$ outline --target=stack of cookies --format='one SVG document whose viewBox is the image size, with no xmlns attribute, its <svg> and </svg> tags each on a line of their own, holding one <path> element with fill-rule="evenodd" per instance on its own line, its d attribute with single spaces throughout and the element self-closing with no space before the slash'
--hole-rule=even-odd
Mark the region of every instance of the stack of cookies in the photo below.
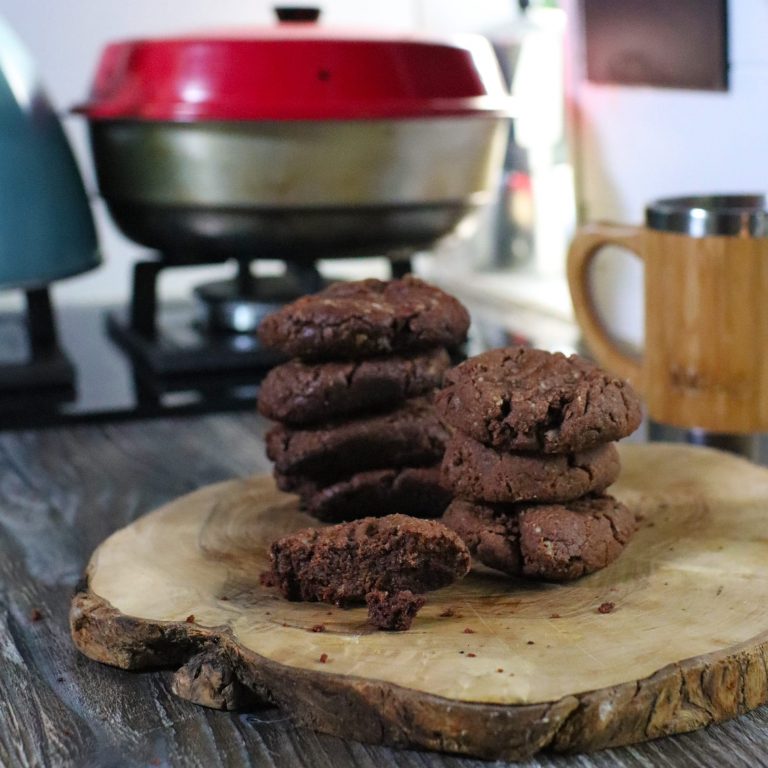
<svg viewBox="0 0 768 768">
<path fill-rule="evenodd" d="M 306 510 L 321 520 L 335 522 L 396 512 L 423 517 L 440 516 L 451 496 L 440 486 L 439 467 L 448 435 L 435 412 L 431 397 L 451 362 L 446 348 L 463 343 L 470 323 L 467 311 L 456 299 L 413 276 L 391 281 L 368 280 L 334 284 L 320 293 L 303 297 L 263 320 L 258 333 L 263 344 L 293 359 L 271 371 L 262 384 L 258 406 L 263 415 L 279 422 L 267 435 L 267 454 L 273 462 L 278 487 L 299 494 Z"/>
<path fill-rule="evenodd" d="M 442 520 L 463 538 L 476 561 L 509 574 L 558 581 L 577 578 L 605 567 L 621 553 L 636 527 L 632 512 L 604 491 L 619 476 L 620 464 L 614 441 L 632 433 L 641 421 L 640 399 L 627 383 L 613 377 L 582 357 L 519 347 L 493 350 L 468 360 L 446 374 L 445 388 L 437 395 L 436 406 L 444 421 L 455 430 L 447 445 L 442 465 L 442 480 L 455 496 Z"/>
</svg>

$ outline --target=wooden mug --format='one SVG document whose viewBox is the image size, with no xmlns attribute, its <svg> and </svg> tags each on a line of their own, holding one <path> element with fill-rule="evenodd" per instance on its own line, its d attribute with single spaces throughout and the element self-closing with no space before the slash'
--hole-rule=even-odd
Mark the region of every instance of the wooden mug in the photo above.
<svg viewBox="0 0 768 768">
<path fill-rule="evenodd" d="M 768 431 L 768 217 L 762 195 L 677 198 L 659 201 L 646 208 L 646 227 L 594 224 L 579 229 L 568 253 L 568 279 L 575 312 L 586 342 L 601 365 L 630 381 L 643 394 L 651 420 L 678 427 L 724 433 L 743 434 Z M 619 348 L 597 311 L 589 283 L 590 264 L 600 249 L 607 245 L 623 246 L 643 261 L 645 274 L 645 345 L 641 358 L 634 358 Z"/>
</svg>

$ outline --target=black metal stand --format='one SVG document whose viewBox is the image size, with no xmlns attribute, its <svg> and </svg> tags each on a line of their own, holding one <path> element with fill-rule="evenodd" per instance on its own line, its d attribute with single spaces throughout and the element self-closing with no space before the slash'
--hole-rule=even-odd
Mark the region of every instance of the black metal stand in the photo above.
<svg viewBox="0 0 768 768">
<path fill-rule="evenodd" d="M 287 262 L 284 276 L 260 278 L 251 273 L 250 260 L 238 260 L 238 270 L 233 279 L 206 284 L 195 289 L 198 312 L 163 307 L 163 320 L 159 323 L 158 277 L 164 269 L 190 266 L 178 257 L 171 260 L 160 258 L 136 262 L 133 271 L 133 289 L 128 312 L 111 312 L 107 317 L 107 327 L 110 335 L 129 355 L 142 379 L 190 377 L 224 378 L 223 374 L 260 379 L 268 369 L 281 361 L 281 357 L 259 346 L 255 333 L 261 313 L 272 311 L 302 295 L 319 291 L 327 284 L 313 262 Z M 400 277 L 411 271 L 411 260 L 405 255 L 391 260 L 392 277 Z M 236 317 L 251 317 L 244 324 L 234 321 Z"/>
<path fill-rule="evenodd" d="M 29 402 L 31 393 L 40 394 L 39 401 L 35 399 L 36 404 L 59 403 L 74 398 L 75 373 L 74 368 L 60 346 L 48 288 L 44 287 L 25 291 L 26 315 L 23 323 L 16 323 L 16 332 L 22 334 L 27 352 L 24 360 L 0 364 L 0 408 L 17 407 L 15 394 L 24 393 L 25 401 Z M 0 359 L 4 358 L 2 341 L 0 343 Z"/>
<path fill-rule="evenodd" d="M 178 260 L 171 262 L 159 258 L 135 263 L 133 273 L 133 289 L 128 312 L 110 312 L 107 316 L 107 327 L 110 335 L 128 354 L 135 365 L 138 379 L 167 390 L 185 386 L 191 378 L 200 383 L 210 378 L 210 386 L 225 385 L 228 378 L 242 382 L 258 381 L 268 369 L 281 361 L 281 357 L 259 345 L 254 333 L 236 333 L 232 329 L 208 327 L 190 305 L 163 307 L 163 322 L 159 321 L 158 277 L 163 270 L 189 265 Z M 274 301 L 273 294 L 277 294 L 282 304 L 318 287 L 322 279 L 314 266 L 289 268 L 285 279 L 272 278 L 258 279 L 251 273 L 248 261 L 239 261 L 235 279 L 202 286 L 195 291 L 197 296 L 209 294 L 210 302 L 236 300 L 241 296 L 245 302 Z"/>
<path fill-rule="evenodd" d="M 167 266 L 158 261 L 141 261 L 134 264 L 133 277 L 133 287 L 130 308 L 130 327 L 136 332 L 148 338 L 154 337 L 157 329 L 157 279 L 163 268 Z"/>
<path fill-rule="evenodd" d="M 394 279 L 399 279 L 412 272 L 412 261 L 409 257 L 404 259 L 390 260 L 391 270 L 391 277 Z"/>
<path fill-rule="evenodd" d="M 274 278 L 256 278 L 251 271 L 249 260 L 239 260 L 237 273 L 234 279 L 227 282 L 231 286 L 230 293 L 233 298 L 238 296 L 255 301 L 262 299 L 273 302 L 273 296 L 283 294 L 279 297 L 286 301 L 306 293 L 316 292 L 324 286 L 324 282 L 314 262 L 302 264 L 289 263 L 286 268 L 286 279 L 280 281 L 279 289 L 274 289 L 278 280 Z M 190 266 L 185 263 L 177 261 L 171 263 L 159 260 L 138 261 L 133 267 L 133 285 L 130 308 L 130 329 L 148 339 L 153 338 L 157 332 L 158 299 L 157 290 L 158 278 L 163 269 Z"/>
</svg>

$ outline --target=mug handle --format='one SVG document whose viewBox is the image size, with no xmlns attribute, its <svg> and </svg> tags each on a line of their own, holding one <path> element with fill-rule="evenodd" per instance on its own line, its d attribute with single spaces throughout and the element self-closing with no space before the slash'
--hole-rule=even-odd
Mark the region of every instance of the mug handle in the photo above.
<svg viewBox="0 0 768 768">
<path fill-rule="evenodd" d="M 589 273 L 593 259 L 602 248 L 613 245 L 627 249 L 635 256 L 643 261 L 642 240 L 643 228 L 604 223 L 587 225 L 578 229 L 570 246 L 567 259 L 567 271 L 569 287 L 576 318 L 586 341 L 598 362 L 622 378 L 627 379 L 641 392 L 643 387 L 643 363 L 622 351 L 614 340 L 600 317 L 590 288 Z"/>
</svg>

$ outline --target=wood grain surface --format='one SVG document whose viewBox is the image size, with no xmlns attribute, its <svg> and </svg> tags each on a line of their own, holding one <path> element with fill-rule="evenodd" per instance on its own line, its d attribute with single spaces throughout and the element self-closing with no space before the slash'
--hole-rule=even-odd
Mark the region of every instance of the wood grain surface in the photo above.
<svg viewBox="0 0 768 768">
<path fill-rule="evenodd" d="M 171 694 L 172 675 L 164 672 L 129 673 L 90 661 L 77 652 L 69 637 L 67 615 L 71 596 L 92 551 L 107 535 L 176 497 L 210 483 L 267 470 L 262 439 L 265 423 L 257 417 L 225 415 L 195 418 L 0 434 L 0 766 L 276 766 L 329 768 L 399 766 L 406 768 L 481 768 L 482 761 L 433 753 L 371 746 L 319 734 L 294 724 L 288 715 L 271 706 L 240 712 L 223 712 L 194 705 Z M 731 721 L 684 735 L 578 756 L 541 754 L 521 764 L 527 767 L 690 766 L 768 766 L 768 708 L 763 707 Z"/>
<path fill-rule="evenodd" d="M 567 585 L 545 585 L 480 572 L 433 594 L 409 633 L 384 633 L 367 626 L 364 608 L 343 610 L 320 604 L 288 602 L 260 583 L 260 575 L 269 568 L 268 547 L 278 537 L 316 523 L 299 510 L 297 497 L 279 492 L 268 475 L 216 484 L 184 496 L 115 533 L 96 549 L 87 569 L 87 582 L 73 600 L 71 623 L 75 644 L 93 659 L 128 669 L 179 667 L 175 687 L 181 695 L 207 705 L 231 709 L 255 690 L 257 699 L 275 702 L 299 722 L 328 733 L 369 741 L 465 753 L 490 759 L 525 759 L 546 746 L 559 750 L 593 750 L 701 727 L 753 709 L 768 700 L 765 655 L 768 632 L 768 543 L 763 535 L 768 494 L 768 471 L 728 454 L 693 446 L 622 445 L 622 477 L 611 490 L 641 518 L 641 529 L 619 560 L 600 572 Z"/>
</svg>

